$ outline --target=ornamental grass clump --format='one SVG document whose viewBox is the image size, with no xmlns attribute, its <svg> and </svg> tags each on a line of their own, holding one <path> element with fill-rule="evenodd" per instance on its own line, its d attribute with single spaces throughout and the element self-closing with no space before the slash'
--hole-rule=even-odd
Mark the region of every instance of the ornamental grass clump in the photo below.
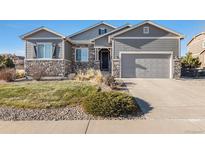
<svg viewBox="0 0 205 154">
<path fill-rule="evenodd" d="M 103 76 L 100 70 L 89 69 L 87 70 L 79 70 L 76 75 L 75 78 L 77 81 L 90 81 L 95 83 L 100 84 L 103 82 Z"/>
<path fill-rule="evenodd" d="M 3 80 L 9 82 L 14 81 L 16 77 L 16 74 L 15 69 L 11 68 L 2 68 L 4 69 L 0 69 L 0 80 Z"/>
<path fill-rule="evenodd" d="M 23 70 L 17 69 L 16 72 L 16 79 L 24 78 L 25 76 L 25 71 Z"/>
</svg>

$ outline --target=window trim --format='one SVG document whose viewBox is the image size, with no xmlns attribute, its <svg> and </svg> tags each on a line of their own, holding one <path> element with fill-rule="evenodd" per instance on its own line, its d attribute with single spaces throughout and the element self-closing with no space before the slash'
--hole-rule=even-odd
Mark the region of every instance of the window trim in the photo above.
<svg viewBox="0 0 205 154">
<path fill-rule="evenodd" d="M 107 33 L 107 29 L 105 28 L 99 28 L 98 33 L 100 34 L 98 35 L 103 35 Z M 103 30 L 104 33 L 102 33 Z M 105 33 L 105 31 L 106 31 L 106 32 Z"/>
<path fill-rule="evenodd" d="M 83 47 L 79 47 L 81 48 L 75 48 L 75 62 L 89 62 L 89 48 Z M 80 60 L 81 61 L 76 60 L 76 55 L 77 49 L 87 49 L 87 54 L 88 56 L 86 61 Z"/>
<path fill-rule="evenodd" d="M 51 47 L 51 53 L 53 50 L 53 43 L 49 42 L 37 42 L 36 45 L 37 52 L 36 55 L 37 58 L 35 59 L 46 59 L 44 60 L 49 59 L 47 60 L 54 59 L 52 57 L 54 56 L 51 56 L 51 58 L 45 58 L 45 47 L 44 50 L 44 58 L 38 58 L 38 45 L 42 45 L 43 43 L 44 47 L 46 43 L 47 44 L 51 45 L 52 49 Z M 51 54 L 53 54 L 52 52 Z"/>
<path fill-rule="evenodd" d="M 204 59 L 203 58 L 204 62 L 205 64 L 205 53 L 203 57 Z"/>
<path fill-rule="evenodd" d="M 202 47 L 204 50 L 205 46 L 205 38 L 202 42 Z"/>
<path fill-rule="evenodd" d="M 150 31 L 149 26 L 144 26 L 143 29 L 143 34 L 149 34 Z M 146 30 L 147 30 L 147 31 L 146 32 Z"/>
</svg>

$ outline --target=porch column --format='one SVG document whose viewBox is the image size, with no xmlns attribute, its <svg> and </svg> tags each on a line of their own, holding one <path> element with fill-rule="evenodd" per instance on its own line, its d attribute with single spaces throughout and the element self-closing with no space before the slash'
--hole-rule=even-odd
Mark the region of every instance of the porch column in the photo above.
<svg viewBox="0 0 205 154">
<path fill-rule="evenodd" d="M 99 61 L 99 48 L 95 48 L 95 61 Z"/>
</svg>

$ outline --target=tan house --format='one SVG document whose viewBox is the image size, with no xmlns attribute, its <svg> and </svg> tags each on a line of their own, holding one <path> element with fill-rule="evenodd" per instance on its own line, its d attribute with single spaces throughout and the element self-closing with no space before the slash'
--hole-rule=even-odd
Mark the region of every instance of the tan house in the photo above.
<svg viewBox="0 0 205 154">
<path fill-rule="evenodd" d="M 201 64 L 202 69 L 204 66 L 205 68 L 205 32 L 203 32 L 193 37 L 191 41 L 187 44 L 188 52 L 191 53 L 192 53 L 193 57 L 199 57 Z"/>
</svg>

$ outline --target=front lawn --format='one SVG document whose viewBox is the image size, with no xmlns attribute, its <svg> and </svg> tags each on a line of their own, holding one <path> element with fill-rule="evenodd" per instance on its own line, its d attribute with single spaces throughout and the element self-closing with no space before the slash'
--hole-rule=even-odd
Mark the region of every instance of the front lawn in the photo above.
<svg viewBox="0 0 205 154">
<path fill-rule="evenodd" d="M 18 119 L 22 120 L 29 119 L 57 119 L 75 119 L 75 117 L 79 117 L 76 119 L 83 119 L 88 116 L 86 114 L 103 117 L 117 117 L 135 114 L 139 111 L 139 107 L 137 106 L 133 97 L 125 93 L 113 91 L 103 91 L 98 86 L 87 81 L 86 82 L 74 81 L 32 81 L 34 82 L 12 83 L 0 83 L 0 119 Z"/>
<path fill-rule="evenodd" d="M 69 81 L 50 81 L 44 82 L 46 81 L 35 82 L 15 83 L 10 83 L 0 84 L 0 105 L 16 107 L 21 108 L 40 108 L 38 109 L 47 108 L 53 108 L 64 107 L 68 105 L 74 105 L 81 102 L 85 97 L 94 92 L 97 92 L 98 89 L 97 86 L 92 85 L 88 83 L 83 82 Z"/>
</svg>

